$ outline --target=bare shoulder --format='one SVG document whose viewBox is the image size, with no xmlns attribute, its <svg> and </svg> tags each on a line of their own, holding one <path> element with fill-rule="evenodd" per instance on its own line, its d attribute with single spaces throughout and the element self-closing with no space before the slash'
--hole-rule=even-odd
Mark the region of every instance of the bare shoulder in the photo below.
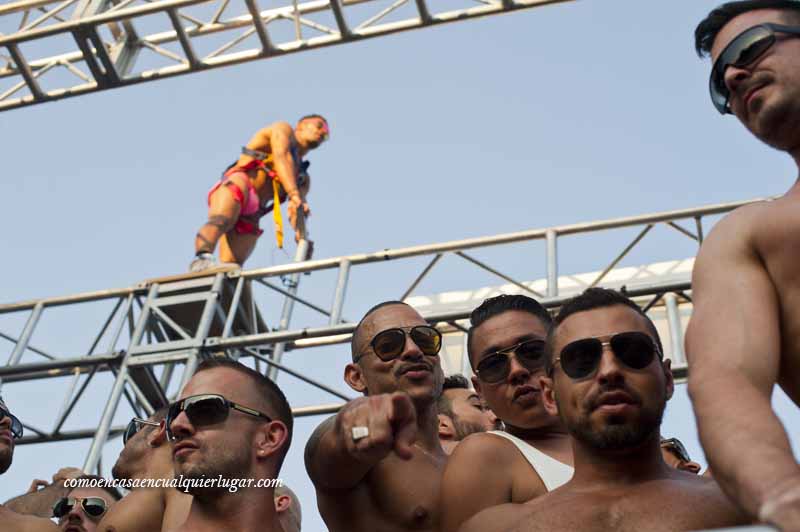
<svg viewBox="0 0 800 532">
<path fill-rule="evenodd" d="M 512 527 L 533 513 L 535 509 L 527 504 L 503 504 L 483 510 L 463 524 L 458 532 L 505 532 L 512 529 Z"/>
<path fill-rule="evenodd" d="M 474 433 L 467 437 L 458 444 L 448 461 L 448 468 L 452 464 L 456 464 L 460 467 L 466 464 L 472 466 L 478 463 L 489 462 L 493 465 L 500 463 L 508 462 L 514 455 L 520 453 L 511 451 L 516 451 L 516 447 L 509 441 L 502 437 L 488 433 Z"/>
<path fill-rule="evenodd" d="M 132 491 L 111 507 L 99 524 L 97 530 L 103 532 L 135 532 L 156 529 L 162 525 L 165 504 L 163 490 L 155 488 L 141 488 Z"/>
<path fill-rule="evenodd" d="M 757 228 L 765 218 L 771 216 L 775 206 L 775 201 L 764 201 L 743 206 L 730 213 L 717 223 L 703 243 L 697 260 L 702 260 L 703 256 L 712 253 L 717 254 L 721 252 L 744 248 L 752 245 L 752 240 Z"/>
</svg>

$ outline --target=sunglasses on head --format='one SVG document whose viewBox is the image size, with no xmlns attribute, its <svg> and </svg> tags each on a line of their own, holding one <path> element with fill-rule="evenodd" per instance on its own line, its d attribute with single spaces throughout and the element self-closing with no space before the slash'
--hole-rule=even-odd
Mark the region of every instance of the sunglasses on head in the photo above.
<svg viewBox="0 0 800 532">
<path fill-rule="evenodd" d="M 9 418 L 11 422 L 10 429 L 14 439 L 18 439 L 22 438 L 23 434 L 23 427 L 19 419 L 8 411 L 8 410 L 0 406 L 0 421 L 5 417 Z"/>
<path fill-rule="evenodd" d="M 129 423 L 123 433 L 122 439 L 124 445 L 134 436 L 145 426 L 151 426 L 156 427 L 160 426 L 160 422 L 155 422 L 139 418 L 133 418 Z"/>
<path fill-rule="evenodd" d="M 561 351 L 559 356 L 554 360 L 554 364 L 560 364 L 565 374 L 573 379 L 582 379 L 588 377 L 596 371 L 603 354 L 604 346 L 609 345 L 617 359 L 631 369 L 640 370 L 646 368 L 653 360 L 656 354 L 661 355 L 659 350 L 653 339 L 644 332 L 623 332 L 612 335 L 608 341 L 604 342 L 597 338 L 585 338 L 567 344 Z"/>
<path fill-rule="evenodd" d="M 476 367 L 476 374 L 481 381 L 492 384 L 501 382 L 507 378 L 511 370 L 511 360 L 512 354 L 520 364 L 532 373 L 544 368 L 544 359 L 545 341 L 538 339 L 529 339 L 504 349 L 498 350 L 486 356 L 479 361 Z"/>
<path fill-rule="evenodd" d="M 63 497 L 56 502 L 53 507 L 53 516 L 60 519 L 70 513 L 77 503 L 80 505 L 86 515 L 92 518 L 97 518 L 103 515 L 106 511 L 108 506 L 105 500 L 100 497 L 89 497 L 83 498 L 67 497 Z"/>
<path fill-rule="evenodd" d="M 405 350 L 406 336 L 410 336 L 413 341 L 423 354 L 430 356 L 434 356 L 438 354 L 441 348 L 441 335 L 437 329 L 427 325 L 421 325 L 412 327 L 388 329 L 380 332 L 374 337 L 370 343 L 372 350 L 380 360 L 387 362 L 396 358 Z M 356 358 L 356 362 L 366 354 L 363 353 Z"/>
<path fill-rule="evenodd" d="M 264 418 L 268 423 L 272 418 L 254 409 L 230 401 L 221 395 L 211 394 L 202 394 L 188 397 L 171 404 L 166 417 L 166 432 L 168 440 L 175 440 L 171 426 L 181 412 L 185 412 L 190 423 L 197 428 L 216 424 L 224 422 L 228 417 L 231 409 L 236 410 L 254 417 Z"/>
<path fill-rule="evenodd" d="M 770 23 L 765 23 L 750 28 L 742 32 L 729 43 L 716 60 L 712 68 L 709 84 L 711 99 L 716 109 L 722 114 L 731 113 L 729 102 L 730 94 L 725 82 L 725 72 L 729 66 L 744 67 L 752 63 L 764 54 L 777 40 L 775 33 L 784 33 L 794 35 L 800 35 L 800 27 L 793 27 Z"/>
<path fill-rule="evenodd" d="M 661 447 L 669 450 L 675 454 L 681 461 L 690 463 L 691 459 L 688 452 L 685 447 L 679 439 L 675 438 L 671 438 L 667 439 L 661 439 Z"/>
</svg>

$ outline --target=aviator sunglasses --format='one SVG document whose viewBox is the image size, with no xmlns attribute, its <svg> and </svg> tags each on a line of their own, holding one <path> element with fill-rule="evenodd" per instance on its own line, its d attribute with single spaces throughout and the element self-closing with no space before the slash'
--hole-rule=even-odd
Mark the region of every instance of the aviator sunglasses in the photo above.
<svg viewBox="0 0 800 532">
<path fill-rule="evenodd" d="M 14 439 L 18 439 L 22 438 L 23 434 L 23 428 L 22 424 L 18 418 L 12 414 L 6 409 L 0 406 L 0 420 L 5 417 L 7 417 L 10 419 L 11 423 L 10 429 Z"/>
<path fill-rule="evenodd" d="M 60 519 L 70 513 L 76 504 L 80 504 L 85 514 L 92 518 L 97 518 L 103 515 L 107 509 L 107 503 L 103 498 L 99 497 L 73 498 L 75 497 L 63 497 L 56 502 L 53 507 L 53 516 Z"/>
<path fill-rule="evenodd" d="M 512 352 L 520 364 L 532 373 L 541 370 L 544 366 L 544 358 L 545 342 L 538 339 L 530 339 L 492 353 L 480 360 L 476 367 L 476 374 L 481 381 L 490 384 L 499 383 L 506 379 L 510 373 Z"/>
<path fill-rule="evenodd" d="M 122 440 L 124 445 L 134 436 L 145 426 L 149 426 L 158 427 L 161 423 L 147 420 L 139 418 L 133 418 L 129 423 L 123 433 Z"/>
<path fill-rule="evenodd" d="M 662 439 L 660 444 L 662 448 L 665 448 L 673 452 L 681 461 L 690 463 L 691 459 L 688 452 L 685 447 L 679 439 L 675 438 L 670 438 L 668 439 Z"/>
<path fill-rule="evenodd" d="M 730 94 L 724 80 L 725 72 L 729 66 L 744 67 L 752 63 L 764 54 L 777 40 L 775 33 L 783 33 L 793 35 L 800 35 L 800 27 L 794 27 L 770 23 L 766 23 L 755 26 L 744 31 L 732 40 L 719 56 L 713 66 L 709 81 L 710 95 L 715 108 L 722 114 L 730 114 Z"/>
<path fill-rule="evenodd" d="M 596 371 L 603 354 L 604 346 L 609 345 L 617 359 L 631 369 L 640 370 L 646 368 L 653 360 L 656 354 L 661 355 L 660 351 L 652 338 L 645 333 L 632 331 L 634 332 L 623 332 L 612 335 L 608 341 L 604 342 L 597 338 L 586 338 L 569 343 L 562 349 L 560 354 L 554 361 L 554 365 L 560 363 L 564 373 L 572 379 L 582 379 L 588 377 Z"/>
<path fill-rule="evenodd" d="M 381 361 L 388 362 L 399 356 L 404 350 L 406 342 L 406 335 L 410 336 L 422 353 L 428 356 L 434 356 L 438 354 L 441 348 L 441 335 L 437 329 L 427 325 L 420 325 L 408 328 L 393 328 L 382 331 L 375 336 L 370 343 L 372 350 Z M 355 361 L 359 360 L 364 356 L 363 352 Z"/>
<path fill-rule="evenodd" d="M 187 397 L 170 405 L 166 419 L 166 430 L 167 438 L 172 441 L 176 439 L 172 431 L 171 426 L 181 412 L 185 412 L 191 424 L 195 427 L 200 427 L 212 425 L 224 422 L 228 417 L 231 409 L 236 410 L 254 417 L 258 417 L 270 422 L 272 418 L 254 409 L 230 401 L 220 395 L 212 394 L 204 394 Z"/>
</svg>

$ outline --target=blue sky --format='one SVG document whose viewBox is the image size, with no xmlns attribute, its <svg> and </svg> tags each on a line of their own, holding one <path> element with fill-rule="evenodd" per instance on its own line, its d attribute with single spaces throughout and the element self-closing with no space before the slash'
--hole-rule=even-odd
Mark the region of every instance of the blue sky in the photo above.
<svg viewBox="0 0 800 532">
<path fill-rule="evenodd" d="M 0 182 L 3 260 L 0 266 L 3 302 L 133 285 L 144 279 L 185 271 L 193 255 L 193 235 L 205 218 L 205 193 L 253 132 L 269 122 L 315 112 L 329 117 L 333 139 L 312 155 L 311 232 L 319 258 L 774 195 L 787 190 L 798 174 L 790 158 L 757 142 L 733 118 L 718 116 L 707 97 L 708 64 L 693 55 L 693 27 L 717 2 L 702 0 L 608 0 L 566 3 L 317 50 L 3 113 L 0 123 L 4 177 Z M 0 488 L 1 500 L 25 490 L 33 477 L 47 478 L 61 466 L 82 464 L 89 441 L 21 447 Z M 374 302 L 399 296 L 425 263 L 369 266 L 353 272 L 344 315 L 355 320 Z M 66 379 L 42 383 L 5 385 L 2 392 L 9 406 L 33 424 L 49 427 L 66 391 Z M 77 354 L 99 325 L 61 308 L 47 315 L 33 342 L 61 354 Z M 306 531 L 324 531 L 302 463 L 302 446 L 320 419 L 300 419 L 282 478 L 301 493 Z M 601 270 L 630 237 L 626 232 L 618 241 L 587 237 L 562 246 L 561 273 Z M 354 396 L 341 381 L 347 347 L 289 353 L 286 362 Z M 478 255 L 521 280 L 543 277 L 545 261 L 538 246 Z M 702 459 L 690 406 L 682 386 L 668 408 L 663 433 L 683 439 L 693 453 Z M 492 280 L 443 261 L 442 269 L 416 289 L 418 294 L 488 285 Z M 624 265 L 683 258 L 695 250 L 656 231 Z M 65 428 L 89 427 L 97 421 L 112 381 L 103 375 Z M 279 380 L 294 407 L 333 399 L 283 375 Z M 301 292 L 311 300 L 330 303 L 333 273 L 303 277 Z M 262 267 L 287 261 L 265 237 L 248 266 Z M 779 393 L 778 408 L 796 443 L 800 437 L 800 417 Z M 19 334 L 21 318 L 0 316 L 0 330 Z M 295 325 L 322 324 L 321 319 L 301 310 L 295 315 Z M 121 446 L 119 441 L 108 444 L 103 463 L 109 468 Z M 118 423 L 130 413 L 121 407 Z"/>
</svg>

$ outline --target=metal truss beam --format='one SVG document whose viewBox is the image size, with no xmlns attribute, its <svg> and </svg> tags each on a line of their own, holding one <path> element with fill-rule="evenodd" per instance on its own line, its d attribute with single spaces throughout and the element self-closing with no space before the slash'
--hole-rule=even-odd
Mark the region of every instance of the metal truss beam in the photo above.
<svg viewBox="0 0 800 532">
<path fill-rule="evenodd" d="M 434 2 L 415 0 L 415 11 L 402 10 L 410 0 L 398 0 L 387 6 L 380 0 L 311 0 L 303 2 L 284 0 L 285 5 L 265 10 L 260 9 L 254 0 L 26 0 L 0 6 L 0 27 L 13 26 L 14 32 L 0 36 L 0 50 L 5 49 L 10 59 L 0 56 L 0 84 L 0 111 L 214 68 L 440 24 L 459 21 L 573 0 L 463 0 L 461 8 L 443 10 Z M 74 50 L 52 56 L 29 58 L 20 49 L 21 45 L 65 36 L 74 41 Z M 211 52 L 199 53 L 201 38 L 224 33 L 226 41 Z M 163 65 L 138 68 L 139 59 L 144 51 L 156 53 Z M 283 20 L 294 23 L 294 33 L 273 31 Z M 57 87 L 44 90 L 42 81 L 53 81 Z M 374 11 L 354 27 L 349 21 L 362 20 L 366 12 Z M 74 14 L 69 19 L 62 16 L 71 9 Z M 154 25 L 152 19 L 161 17 L 163 23 Z"/>
<path fill-rule="evenodd" d="M 608 272 L 656 226 L 663 225 L 674 238 L 691 238 L 695 245 L 703 238 L 703 219 L 728 212 L 753 201 L 746 201 L 540 229 L 310 261 L 252 270 L 212 270 L 205 274 L 191 274 L 153 280 L 131 287 L 0 305 L 0 315 L 16 314 L 24 325 L 20 334 L 2 334 L 12 346 L 5 366 L 0 366 L 0 382 L 8 383 L 71 376 L 69 388 L 49 432 L 37 429 L 30 443 L 87 437 L 94 438 L 86 468 L 94 469 L 107 436 L 114 431 L 114 416 L 120 399 L 125 398 L 136 412 L 150 412 L 170 400 L 169 389 L 178 394 L 201 358 L 224 355 L 235 358 L 250 357 L 258 367 L 265 363 L 273 377 L 279 370 L 343 401 L 347 396 L 336 391 L 336 383 L 320 383 L 283 364 L 275 355 L 276 349 L 299 350 L 347 342 L 356 324 L 341 321 L 350 275 L 362 265 L 427 256 L 427 267 L 411 281 L 410 293 L 433 268 L 442 268 L 449 255 L 469 261 L 493 276 L 498 275 L 519 287 L 531 288 L 463 251 L 540 240 L 546 242 L 544 261 L 547 273 L 546 297 L 540 299 L 547 308 L 558 308 L 568 296 L 559 293 L 557 240 L 573 235 L 624 230 L 623 238 L 634 228 L 639 234 L 631 243 L 626 237 L 623 248 L 606 268 L 598 267 L 596 271 Z M 290 327 L 285 306 L 278 329 L 272 330 L 261 322 L 253 291 L 260 289 L 259 298 L 275 297 L 278 292 L 253 281 L 289 276 L 294 284 L 289 290 L 280 290 L 284 305 L 307 301 L 298 296 L 296 283 L 300 273 L 338 269 L 330 311 L 313 304 L 324 323 Z M 100 314 L 104 320 L 87 353 L 70 357 L 58 356 L 42 357 L 42 350 L 30 347 L 44 313 L 54 307 L 84 305 L 99 301 L 108 306 L 111 314 Z M 665 309 L 672 346 L 683 344 L 678 301 L 689 300 L 690 278 L 685 275 L 653 280 L 626 291 L 630 297 L 640 297 L 645 308 L 657 305 Z M 75 406 L 99 372 L 114 372 L 114 384 L 98 428 L 61 431 Z M 425 319 L 440 326 L 444 334 L 460 331 L 458 321 L 468 318 L 469 309 L 430 312 Z M 331 404 L 298 408 L 298 416 L 336 411 Z M 679 347 L 673 354 L 677 378 L 685 378 L 685 358 Z M 696 233 L 675 230 L 681 221 L 696 224 Z M 181 363 L 182 371 L 174 371 Z"/>
</svg>

